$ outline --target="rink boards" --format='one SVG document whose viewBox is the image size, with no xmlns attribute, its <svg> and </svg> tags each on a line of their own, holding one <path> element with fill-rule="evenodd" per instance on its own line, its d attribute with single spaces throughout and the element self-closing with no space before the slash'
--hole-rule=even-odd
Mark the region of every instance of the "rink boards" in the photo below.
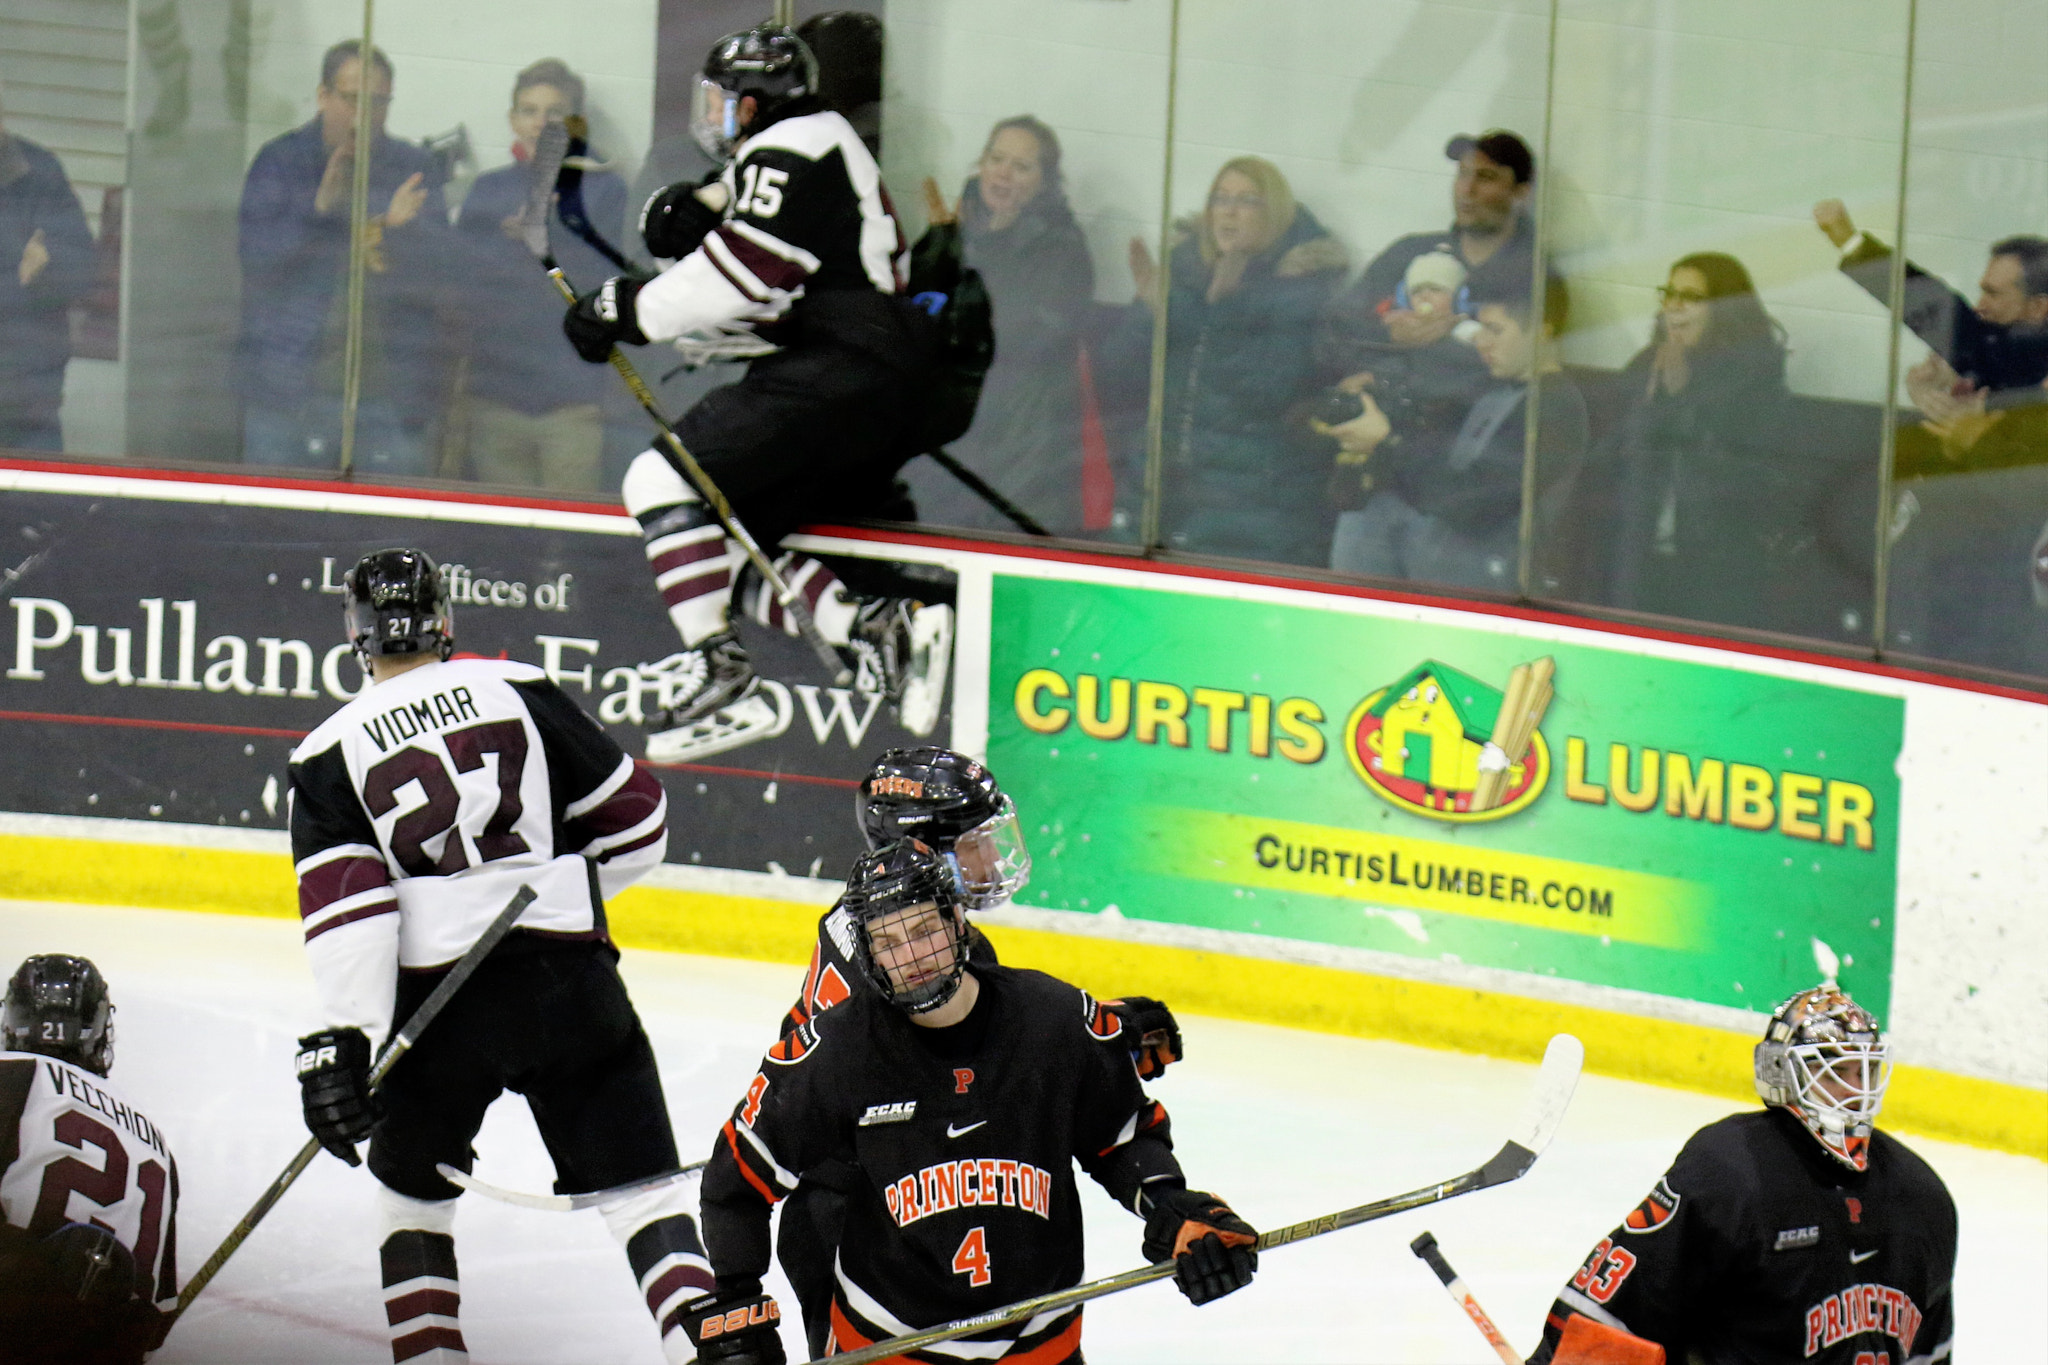
<svg viewBox="0 0 2048 1365">
<path fill-rule="evenodd" d="M 2048 1059 L 2010 1042 L 2048 1031 L 2048 928 L 2034 911 L 2048 864 L 2048 708 L 2039 697 L 1861 664 L 1602 626 L 1543 614 L 1093 555 L 878 533 L 827 533 L 803 542 L 847 567 L 877 560 L 959 604 L 949 728 L 955 746 L 987 754 L 1024 811 L 1036 867 L 1022 904 L 989 917 L 1004 956 L 1102 989 L 1153 994 L 1193 1011 L 1526 1059 L 1560 1027 L 1584 1037 L 1593 1070 L 1742 1097 L 1761 1008 L 1814 977 L 1814 940 L 1836 955 L 1844 983 L 1888 1019 L 1902 1062 L 1886 1112 L 1899 1127 L 2037 1155 L 2048 1154 Z M 516 499 L 460 499 L 18 464 L 0 468 L 15 526 L 0 717 L 10 749 L 39 756 L 1 787 L 0 896 L 289 916 L 295 912 L 280 795 L 283 753 L 360 682 L 338 641 L 337 566 L 378 545 L 412 540 L 460 568 L 456 612 L 463 648 L 542 665 L 631 744 L 646 663 L 672 648 L 628 518 Z M 759 656 L 788 724 L 767 742 L 658 773 L 672 800 L 671 864 L 613 904 L 614 933 L 627 945 L 799 962 L 853 844 L 850 790 L 874 750 L 909 740 L 869 699 L 811 675 L 802 651 L 773 640 Z M 1474 775 L 1488 744 L 1515 752 L 1490 785 Z"/>
</svg>

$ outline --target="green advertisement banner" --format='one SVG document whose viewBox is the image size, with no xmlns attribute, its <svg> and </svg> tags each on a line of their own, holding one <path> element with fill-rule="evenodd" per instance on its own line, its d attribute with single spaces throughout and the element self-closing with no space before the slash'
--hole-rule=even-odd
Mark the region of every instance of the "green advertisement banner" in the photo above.
<svg viewBox="0 0 2048 1365">
<path fill-rule="evenodd" d="M 1025 815 L 1035 869 L 1021 904 L 1271 936 L 1528 972 L 1762 1011 L 1817 978 L 1812 939 L 1839 954 L 1843 984 L 1885 1016 L 1892 970 L 1902 699 L 1649 655 L 1334 610 L 998 575 L 994 581 L 988 758 Z"/>
</svg>

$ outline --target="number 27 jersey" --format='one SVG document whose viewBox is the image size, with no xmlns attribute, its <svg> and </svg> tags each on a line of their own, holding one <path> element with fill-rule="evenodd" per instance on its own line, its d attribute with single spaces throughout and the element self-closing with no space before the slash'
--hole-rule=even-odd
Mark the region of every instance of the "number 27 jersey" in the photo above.
<svg viewBox="0 0 2048 1365">
<path fill-rule="evenodd" d="M 291 835 L 309 958 L 331 1026 L 358 1026 L 374 1037 L 389 1031 L 397 969 L 447 967 L 478 939 L 523 883 L 538 897 L 517 923 L 520 930 L 585 940 L 606 938 L 603 902 L 659 864 L 666 849 L 665 796 L 654 778 L 637 767 L 593 720 L 536 667 L 498 660 L 431 662 L 369 687 L 301 742 L 291 757 Z"/>
</svg>

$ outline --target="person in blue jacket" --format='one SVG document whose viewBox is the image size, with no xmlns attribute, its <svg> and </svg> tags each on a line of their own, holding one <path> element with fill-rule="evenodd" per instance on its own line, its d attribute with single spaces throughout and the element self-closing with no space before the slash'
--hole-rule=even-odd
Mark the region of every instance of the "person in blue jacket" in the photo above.
<svg viewBox="0 0 2048 1365">
<path fill-rule="evenodd" d="M 42 146 L 11 133 L 0 122 L 0 447 L 56 452 L 63 448 L 59 417 L 65 371 L 70 355 L 69 306 L 89 290 L 93 282 L 93 240 L 79 201 L 56 157 Z"/>
</svg>

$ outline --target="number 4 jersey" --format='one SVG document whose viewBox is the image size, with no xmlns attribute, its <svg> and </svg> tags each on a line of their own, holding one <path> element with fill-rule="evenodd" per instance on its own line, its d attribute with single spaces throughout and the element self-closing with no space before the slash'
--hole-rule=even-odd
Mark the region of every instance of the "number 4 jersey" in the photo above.
<svg viewBox="0 0 2048 1365">
<path fill-rule="evenodd" d="M 307 951 L 330 1025 L 360 1027 L 376 1039 L 390 1029 L 397 970 L 446 968 L 479 938 L 523 883 L 539 894 L 518 922 L 520 930 L 571 939 L 606 939 L 603 902 L 660 863 L 666 848 L 666 795 L 581 708 L 535 667 L 509 661 L 473 659 L 429 663 L 369 687 L 305 739 L 291 758 L 291 832 Z"/>
<path fill-rule="evenodd" d="M 103 1078 L 57 1058 L 0 1051 L 0 1219 L 40 1239 L 69 1223 L 94 1223 L 106 1228 L 133 1253 L 139 1278 L 138 1295 L 167 1309 L 177 1293 L 175 1254 L 176 1167 L 163 1133 L 140 1111 L 127 1104 Z"/>
</svg>

